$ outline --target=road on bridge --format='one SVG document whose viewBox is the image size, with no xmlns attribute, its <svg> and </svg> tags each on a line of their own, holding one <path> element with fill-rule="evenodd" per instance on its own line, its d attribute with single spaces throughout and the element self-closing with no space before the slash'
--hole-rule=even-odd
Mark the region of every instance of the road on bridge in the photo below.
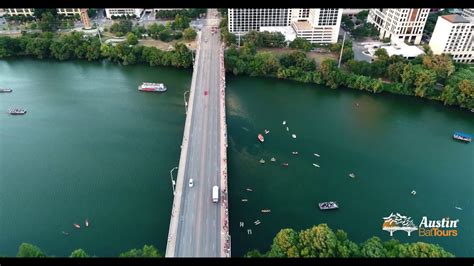
<svg viewBox="0 0 474 266">
<path fill-rule="evenodd" d="M 202 29 L 198 63 L 195 66 L 195 82 L 192 111 L 187 152 L 187 158 L 184 173 L 184 181 L 179 194 L 181 196 L 179 217 L 175 239 L 174 253 L 173 257 L 221 257 L 221 230 L 222 226 L 221 215 L 221 208 L 222 200 L 219 196 L 219 203 L 212 202 L 212 187 L 218 185 L 220 190 L 221 167 L 220 124 L 220 104 L 219 100 L 220 94 L 220 76 L 219 53 L 220 49 L 219 32 L 212 34 L 211 29 L 214 26 L 218 27 L 219 20 L 215 9 L 209 9 Z M 195 186 L 189 188 L 188 183 L 192 177 Z"/>
</svg>

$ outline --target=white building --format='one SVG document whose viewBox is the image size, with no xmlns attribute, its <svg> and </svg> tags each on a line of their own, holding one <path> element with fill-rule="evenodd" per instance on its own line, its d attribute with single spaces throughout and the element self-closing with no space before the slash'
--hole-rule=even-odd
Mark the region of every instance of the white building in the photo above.
<svg viewBox="0 0 474 266">
<path fill-rule="evenodd" d="M 105 9 L 107 18 L 111 20 L 112 16 L 123 16 L 127 15 L 129 16 L 134 15 L 138 18 L 141 17 L 142 13 L 143 13 L 144 9 L 140 9 L 124 8 L 116 8 L 112 9 Z"/>
<path fill-rule="evenodd" d="M 267 31 L 270 32 L 278 32 L 282 33 L 285 37 L 285 41 L 289 42 L 293 41 L 296 37 L 296 33 L 295 32 L 291 26 L 281 27 L 268 27 L 264 26 L 260 27 L 260 29 L 261 32 Z"/>
<path fill-rule="evenodd" d="M 367 21 L 370 23 L 374 24 L 380 33 L 379 38 L 383 39 L 385 38 L 389 38 L 393 40 L 402 40 L 411 43 L 416 44 L 420 43 L 425 25 L 430 9 L 428 8 L 415 8 L 411 9 L 370 9 Z"/>
<path fill-rule="evenodd" d="M 228 8 L 228 28 L 229 32 L 238 35 L 242 35 L 252 30 L 256 31 L 260 31 L 260 27 L 264 26 L 269 27 L 275 27 L 279 26 L 281 27 L 290 26 L 290 13 L 288 8 Z"/>
<path fill-rule="evenodd" d="M 293 29 L 297 37 L 300 37 L 308 40 L 312 43 L 333 43 L 337 41 L 342 13 L 342 9 L 312 9 L 308 8 L 284 9 L 285 8 L 237 9 L 229 8 L 228 13 L 228 26 L 229 32 L 238 35 L 242 35 L 253 30 L 258 31 L 262 31 L 261 27 L 270 27 L 274 30 L 286 32 L 289 25 Z M 283 27 L 279 30 L 274 27 Z"/>
<path fill-rule="evenodd" d="M 342 15 L 342 9 L 322 8 L 324 9 L 310 9 L 308 18 L 302 21 L 302 18 L 294 19 L 293 20 L 291 25 L 296 33 L 297 37 L 303 38 L 313 43 L 337 43 L 338 37 Z"/>
<path fill-rule="evenodd" d="M 401 41 L 397 41 L 399 42 L 395 42 L 388 46 L 381 46 L 380 49 L 384 49 L 386 50 L 389 57 L 396 55 L 399 55 L 407 59 L 413 59 L 420 55 L 424 54 L 424 51 L 418 47 L 414 45 L 407 45 L 405 42 Z M 369 52 L 370 54 L 370 50 L 369 48 Z"/>
<path fill-rule="evenodd" d="M 464 10 L 463 8 L 462 16 L 467 18 L 470 19 L 474 19 L 474 8 L 465 8 Z"/>
<path fill-rule="evenodd" d="M 81 15 L 81 9 L 79 8 L 57 8 L 57 12 L 58 14 L 68 16 Z"/>
<path fill-rule="evenodd" d="M 474 45 L 473 41 L 474 31 L 474 22 L 456 14 L 452 14 L 438 17 L 432 37 L 430 41 L 429 45 L 434 54 L 448 54 L 452 55 L 455 62 L 470 63 L 474 63 Z"/>
<path fill-rule="evenodd" d="M 27 16 L 33 16 L 34 14 L 34 9 L 32 8 L 6 8 L 5 10 L 7 15 L 14 16 L 20 15 Z"/>
</svg>

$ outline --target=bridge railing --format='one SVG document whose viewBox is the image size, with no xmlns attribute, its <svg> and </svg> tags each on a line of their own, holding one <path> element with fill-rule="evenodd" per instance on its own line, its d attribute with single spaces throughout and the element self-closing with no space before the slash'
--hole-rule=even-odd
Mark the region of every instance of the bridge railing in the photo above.
<svg viewBox="0 0 474 266">
<path fill-rule="evenodd" d="M 230 257 L 231 251 L 230 245 L 229 222 L 229 218 L 227 176 L 227 149 L 228 145 L 227 138 L 227 131 L 225 101 L 225 73 L 224 58 L 225 44 L 222 42 L 219 53 L 220 59 L 220 91 L 221 95 L 220 100 L 220 135 L 221 157 L 221 170 L 222 168 L 221 177 L 222 198 L 221 211 L 221 222 L 222 220 L 221 237 L 222 257 Z"/>
</svg>

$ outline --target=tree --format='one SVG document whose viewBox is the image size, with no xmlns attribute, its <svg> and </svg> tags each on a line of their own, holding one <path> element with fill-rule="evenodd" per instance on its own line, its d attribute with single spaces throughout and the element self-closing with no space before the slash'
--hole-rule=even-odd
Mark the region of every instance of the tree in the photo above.
<svg viewBox="0 0 474 266">
<path fill-rule="evenodd" d="M 138 44 L 138 39 L 136 35 L 130 32 L 128 34 L 127 32 L 126 39 L 128 44 L 130 45 L 134 45 Z"/>
<path fill-rule="evenodd" d="M 261 258 L 266 257 L 265 254 L 261 254 L 258 250 L 254 249 L 255 250 L 252 250 L 248 252 L 247 253 L 244 257 L 249 258 Z"/>
<path fill-rule="evenodd" d="M 36 257 L 34 258 L 42 257 L 46 257 L 39 247 L 33 245 L 28 243 L 22 243 L 19 248 L 19 250 L 17 254 L 17 257 L 24 258 L 28 258 Z"/>
<path fill-rule="evenodd" d="M 335 257 L 336 253 L 336 237 L 333 231 L 325 224 L 321 224 L 308 229 L 303 231 L 299 233 L 299 239 L 300 253 L 301 257 L 318 257 L 320 258 Z"/>
<path fill-rule="evenodd" d="M 438 80 L 443 81 L 445 81 L 450 75 L 454 73 L 455 69 L 453 62 L 450 56 L 445 54 L 441 55 L 427 55 L 423 56 L 422 61 L 423 65 L 427 68 L 435 71 L 437 76 Z"/>
<path fill-rule="evenodd" d="M 289 47 L 295 49 L 299 49 L 307 52 L 311 50 L 312 49 L 312 45 L 308 40 L 298 37 L 297 36 L 289 45 Z"/>
<path fill-rule="evenodd" d="M 70 258 L 84 258 L 91 257 L 82 249 L 78 249 L 76 250 L 75 250 L 71 253 Z"/>
<path fill-rule="evenodd" d="M 414 83 L 415 87 L 415 95 L 421 97 L 425 97 L 426 91 L 432 88 L 432 87 L 436 82 L 436 74 L 434 71 L 426 69 L 422 69 L 418 64 L 414 69 L 415 77 Z"/>
<path fill-rule="evenodd" d="M 387 254 L 379 237 L 372 237 L 363 243 L 361 249 L 361 255 L 366 258 L 381 258 L 386 257 Z"/>
<path fill-rule="evenodd" d="M 175 19 L 172 25 L 172 28 L 176 30 L 183 30 L 187 28 L 189 28 L 190 21 L 191 21 L 188 17 L 178 14 L 175 17 Z"/>
<path fill-rule="evenodd" d="M 195 40 L 195 39 L 197 35 L 196 31 L 191 28 L 188 28 L 183 31 L 183 36 L 186 41 L 191 41 Z"/>
<path fill-rule="evenodd" d="M 152 258 L 156 258 L 163 257 L 163 256 L 154 246 L 150 245 L 143 245 L 145 246 L 141 249 L 133 249 L 126 252 L 120 254 L 119 257 L 123 258 L 130 257 L 136 257 L 147 258 L 145 257 Z"/>
<path fill-rule="evenodd" d="M 273 243 L 269 252 L 269 257 L 299 257 L 300 250 L 298 246 L 299 242 L 299 236 L 297 232 L 292 229 L 286 228 L 288 229 L 283 229 L 274 237 Z"/>
<path fill-rule="evenodd" d="M 366 21 L 366 20 L 368 16 L 369 12 L 368 10 L 364 10 L 360 12 L 356 15 L 357 19 L 361 20 L 362 21 Z"/>
<path fill-rule="evenodd" d="M 342 230 L 338 229 L 335 234 L 336 238 L 336 257 L 350 258 L 351 257 L 359 257 L 360 253 L 359 246 L 355 243 L 351 241 L 347 238 L 347 233 Z"/>
<path fill-rule="evenodd" d="M 57 24 L 56 18 L 49 12 L 45 12 L 47 13 L 42 13 L 40 22 L 37 24 L 39 24 L 39 28 L 44 32 L 50 31 L 51 32 L 56 30 L 57 28 Z"/>
</svg>

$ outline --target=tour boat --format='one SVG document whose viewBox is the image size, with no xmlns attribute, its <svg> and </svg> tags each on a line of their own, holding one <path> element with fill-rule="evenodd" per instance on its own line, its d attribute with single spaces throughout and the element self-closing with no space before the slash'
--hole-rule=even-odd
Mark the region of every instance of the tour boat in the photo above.
<svg viewBox="0 0 474 266">
<path fill-rule="evenodd" d="M 264 142 L 264 138 L 262 134 L 258 134 L 258 137 L 259 141 L 263 143 Z"/>
<path fill-rule="evenodd" d="M 265 129 L 265 134 L 267 134 L 271 131 Z"/>
<path fill-rule="evenodd" d="M 355 178 L 355 174 L 354 173 L 350 173 L 349 175 L 351 178 Z"/>
<path fill-rule="evenodd" d="M 68 232 L 62 231 L 62 234 L 68 236 L 70 234 Z"/>
<path fill-rule="evenodd" d="M 296 135 L 294 134 L 292 134 L 292 138 L 296 138 Z"/>
<path fill-rule="evenodd" d="M 272 162 L 275 162 L 276 160 L 273 156 L 271 159 Z"/>
<path fill-rule="evenodd" d="M 314 154 L 315 156 L 320 157 L 320 155 L 315 153 Z"/>
<path fill-rule="evenodd" d="M 286 121 L 282 121 L 284 122 L 281 124 L 286 125 Z"/>
<path fill-rule="evenodd" d="M 254 191 L 250 188 L 246 188 L 247 191 L 251 192 Z"/>
<path fill-rule="evenodd" d="M 314 163 L 312 164 L 316 167 L 320 167 L 320 166 Z"/>
<path fill-rule="evenodd" d="M 264 158 L 263 160 L 262 158 L 259 162 L 262 164 L 266 163 L 265 162 Z"/>
<path fill-rule="evenodd" d="M 148 92 L 163 92 L 167 90 L 166 86 L 162 83 L 153 83 L 145 82 L 137 88 L 139 89 L 137 90 Z"/>
<path fill-rule="evenodd" d="M 322 210 L 326 210 L 337 209 L 338 207 L 338 206 L 337 202 L 333 202 L 331 201 L 329 202 L 323 202 L 318 204 L 320 209 Z"/>
<path fill-rule="evenodd" d="M 472 138 L 472 136 L 471 135 L 460 132 L 455 132 L 453 135 L 453 137 L 454 139 L 463 141 L 467 142 L 471 142 Z"/>
<path fill-rule="evenodd" d="M 85 223 L 86 227 L 88 227 L 89 226 L 89 222 L 86 218 Z"/>
<path fill-rule="evenodd" d="M 8 88 L 1 88 L 0 91 L 0 93 L 11 93 L 12 91 L 12 89 Z"/>
<path fill-rule="evenodd" d="M 291 153 L 294 155 L 298 155 L 298 152 L 295 151 Z"/>
<path fill-rule="evenodd" d="M 10 114 L 13 115 L 22 115 L 26 114 L 27 110 L 26 112 L 26 109 L 16 108 L 10 108 L 9 111 Z"/>
<path fill-rule="evenodd" d="M 281 165 L 287 167 L 288 165 L 288 163 L 284 163 Z"/>
<path fill-rule="evenodd" d="M 79 224 L 74 223 L 74 225 L 73 223 L 74 227 L 79 228 L 77 229 L 81 228 Z"/>
<path fill-rule="evenodd" d="M 272 211 L 269 209 L 262 209 L 261 212 L 264 213 L 269 213 Z"/>
</svg>

